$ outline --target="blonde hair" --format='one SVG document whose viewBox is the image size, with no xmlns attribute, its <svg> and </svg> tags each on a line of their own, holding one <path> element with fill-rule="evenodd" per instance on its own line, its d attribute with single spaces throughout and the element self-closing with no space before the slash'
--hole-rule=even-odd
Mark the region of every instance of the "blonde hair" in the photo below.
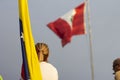
<svg viewBox="0 0 120 80">
<path fill-rule="evenodd" d="M 37 43 L 35 46 L 37 54 L 40 55 L 37 53 L 39 53 L 43 55 L 43 61 L 48 61 L 49 51 L 48 45 L 44 43 Z M 40 52 L 41 52 L 42 53 L 40 53 Z"/>
</svg>

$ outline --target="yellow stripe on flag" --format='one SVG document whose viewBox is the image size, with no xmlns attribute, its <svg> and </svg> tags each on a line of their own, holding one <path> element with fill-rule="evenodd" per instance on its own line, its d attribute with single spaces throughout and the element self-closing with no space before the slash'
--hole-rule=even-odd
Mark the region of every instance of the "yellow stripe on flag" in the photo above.
<svg viewBox="0 0 120 80">
<path fill-rule="evenodd" d="M 23 36 L 26 50 L 26 54 L 28 66 L 28 68 L 30 76 L 30 80 L 42 80 L 42 77 L 39 65 L 39 63 L 35 48 L 34 39 L 33 39 L 31 27 L 29 14 L 28 5 L 28 0 L 18 0 L 19 8 L 19 17 L 22 22 L 23 32 Z"/>
</svg>

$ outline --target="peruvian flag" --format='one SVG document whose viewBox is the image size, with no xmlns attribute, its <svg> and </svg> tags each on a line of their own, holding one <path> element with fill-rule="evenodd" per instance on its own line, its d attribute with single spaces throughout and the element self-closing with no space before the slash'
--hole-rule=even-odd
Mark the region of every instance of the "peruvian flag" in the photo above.
<svg viewBox="0 0 120 80">
<path fill-rule="evenodd" d="M 49 25 L 47 25 L 61 40 L 63 48 L 67 43 L 71 42 L 71 39 L 73 35 L 81 35 L 86 33 L 85 22 L 85 18 L 84 20 L 85 16 L 84 18 L 85 14 L 85 3 L 84 2 L 77 7 L 67 13 L 61 17 L 54 21 L 47 24 Z"/>
</svg>

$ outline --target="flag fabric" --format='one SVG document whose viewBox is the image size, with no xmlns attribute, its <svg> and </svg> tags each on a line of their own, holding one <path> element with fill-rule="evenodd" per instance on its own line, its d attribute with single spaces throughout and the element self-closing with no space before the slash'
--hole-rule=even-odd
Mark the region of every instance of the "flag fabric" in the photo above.
<svg viewBox="0 0 120 80">
<path fill-rule="evenodd" d="M 81 35 L 86 33 L 85 22 L 85 18 L 84 20 L 85 16 L 84 18 L 85 14 L 85 2 L 84 2 L 78 6 L 61 17 L 54 21 L 47 24 L 48 27 L 61 39 L 62 44 L 63 48 L 67 43 L 71 42 L 71 37 L 74 35 Z"/>
<path fill-rule="evenodd" d="M 34 39 L 33 39 L 31 27 L 29 14 L 28 5 L 28 0 L 18 0 L 19 10 L 19 15 L 20 31 L 21 43 L 22 55 L 23 59 L 23 63 L 25 78 L 24 80 L 29 80 L 30 77 L 30 80 L 42 80 L 42 78 L 40 69 L 39 62 L 35 48 Z"/>
</svg>

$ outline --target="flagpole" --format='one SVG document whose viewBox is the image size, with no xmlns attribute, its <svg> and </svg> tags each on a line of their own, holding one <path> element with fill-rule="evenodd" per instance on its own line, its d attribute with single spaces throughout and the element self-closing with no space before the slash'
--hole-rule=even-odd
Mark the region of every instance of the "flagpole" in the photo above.
<svg viewBox="0 0 120 80">
<path fill-rule="evenodd" d="M 87 8 L 87 14 L 88 24 L 88 28 L 89 38 L 90 52 L 90 61 L 91 65 L 90 63 L 91 67 L 91 80 L 94 80 L 94 68 L 93 59 L 93 55 L 92 42 L 92 32 L 90 22 L 90 11 L 89 0 L 85 0 L 85 1 Z"/>
</svg>

